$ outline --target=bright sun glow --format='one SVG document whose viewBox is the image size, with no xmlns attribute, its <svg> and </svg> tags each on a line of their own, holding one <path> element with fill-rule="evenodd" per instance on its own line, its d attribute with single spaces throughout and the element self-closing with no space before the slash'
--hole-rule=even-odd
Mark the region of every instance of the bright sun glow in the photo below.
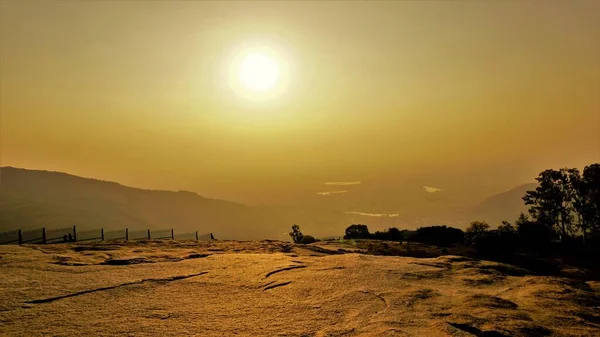
<svg viewBox="0 0 600 337">
<path fill-rule="evenodd" d="M 248 54 L 242 61 L 238 73 L 238 78 L 248 89 L 256 91 L 264 91 L 273 87 L 279 78 L 280 74 L 279 67 L 275 60 L 266 55 L 257 53 Z"/>
<path fill-rule="evenodd" d="M 289 48 L 285 48 L 285 44 L 275 41 L 253 40 L 246 40 L 232 47 L 231 53 L 225 56 L 223 63 L 223 75 L 222 79 L 234 95 L 242 100 L 231 100 L 231 95 L 225 98 L 230 102 L 234 102 L 244 107 L 262 108 L 280 106 L 290 99 L 296 80 L 295 63 Z"/>
</svg>

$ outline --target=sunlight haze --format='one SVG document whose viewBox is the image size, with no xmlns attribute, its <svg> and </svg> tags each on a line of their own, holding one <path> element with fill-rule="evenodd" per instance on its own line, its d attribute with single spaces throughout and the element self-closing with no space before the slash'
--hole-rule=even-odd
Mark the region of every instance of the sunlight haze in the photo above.
<svg viewBox="0 0 600 337">
<path fill-rule="evenodd" d="M 462 200 L 473 200 L 532 181 L 536 174 L 547 167 L 580 166 L 600 160 L 600 6 L 598 1 L 547 1 L 247 2 L 71 1 L 49 2 L 5 1 L 0 4 L 1 165 L 59 171 L 145 188 L 195 191 L 202 195 L 253 204 L 320 203 L 336 198 L 355 198 L 357 193 L 376 199 L 343 211 L 394 215 L 404 192 L 421 193 L 422 198 L 442 198 L 448 193 Z M 335 181 L 361 181 L 358 185 L 326 186 Z"/>
</svg>

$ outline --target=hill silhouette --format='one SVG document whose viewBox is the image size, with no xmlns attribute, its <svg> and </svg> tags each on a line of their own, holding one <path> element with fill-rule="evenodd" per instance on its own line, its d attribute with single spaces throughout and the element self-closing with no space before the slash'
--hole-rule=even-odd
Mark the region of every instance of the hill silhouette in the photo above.
<svg viewBox="0 0 600 337">
<path fill-rule="evenodd" d="M 527 213 L 527 207 L 523 202 L 522 198 L 528 190 L 533 190 L 537 187 L 537 183 L 530 183 L 520 185 L 510 190 L 492 196 L 471 208 L 468 214 L 471 219 L 478 219 L 486 221 L 491 224 L 499 224 L 504 220 L 512 222 L 516 219 L 521 212 Z"/>
<path fill-rule="evenodd" d="M 60 227 L 75 225 L 83 229 L 101 227 L 112 229 L 128 227 L 133 228 L 174 228 L 181 231 L 201 231 L 212 232 L 216 235 L 231 236 L 240 233 L 244 235 L 253 236 L 251 232 L 243 233 L 245 223 L 253 219 L 254 214 L 248 206 L 231 202 L 206 198 L 192 192 L 184 191 L 166 191 L 146 190 L 124 186 L 117 183 L 79 177 L 64 173 L 21 169 L 4 166 L 1 170 L 0 193 L 0 209 L 2 213 L 1 229 L 47 227 Z M 268 234 L 255 228 L 251 231 L 261 235 Z"/>
<path fill-rule="evenodd" d="M 365 191 L 365 195 L 355 199 L 342 198 L 336 203 L 324 204 L 322 200 L 318 203 L 291 205 L 271 205 L 251 206 L 223 200 L 207 198 L 190 191 L 148 190 L 130 187 L 113 182 L 80 177 L 64 173 L 8 167 L 2 167 L 0 171 L 0 231 L 19 228 L 60 227 L 75 225 L 82 229 L 103 227 L 107 229 L 128 228 L 173 228 L 177 231 L 188 231 L 213 232 L 217 238 L 232 239 L 288 239 L 286 232 L 296 222 L 309 234 L 317 236 L 341 235 L 350 223 L 366 223 L 373 229 L 392 227 L 411 228 L 433 224 L 444 224 L 464 228 L 471 220 L 484 220 L 494 224 L 504 220 L 513 221 L 520 212 L 526 209 L 521 199 L 526 190 L 534 188 L 536 184 L 526 184 L 488 198 L 474 205 L 460 205 L 460 200 L 451 197 L 424 196 L 407 190 L 397 201 L 397 209 L 402 210 L 397 217 L 383 217 L 365 216 L 347 211 L 370 211 L 369 203 L 359 203 L 376 192 Z"/>
</svg>

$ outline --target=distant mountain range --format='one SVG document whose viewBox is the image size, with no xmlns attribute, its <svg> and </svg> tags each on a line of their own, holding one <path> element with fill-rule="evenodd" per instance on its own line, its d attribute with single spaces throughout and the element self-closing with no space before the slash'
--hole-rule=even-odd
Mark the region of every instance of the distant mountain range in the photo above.
<svg viewBox="0 0 600 337">
<path fill-rule="evenodd" d="M 177 231 L 187 231 L 212 232 L 217 238 L 230 239 L 288 239 L 286 233 L 295 222 L 306 232 L 316 236 L 342 235 L 345 227 L 352 223 L 365 223 L 378 228 L 393 226 L 414 228 L 418 225 L 445 223 L 463 228 L 471 220 L 486 220 L 494 227 L 502 220 L 514 221 L 519 213 L 527 210 L 521 199 L 526 190 L 535 188 L 535 184 L 521 185 L 512 190 L 495 195 L 473 206 L 466 206 L 460 210 L 455 207 L 440 207 L 431 210 L 434 215 L 427 213 L 427 207 L 418 204 L 421 197 L 412 200 L 422 214 L 413 213 L 405 217 L 367 216 L 345 212 L 344 206 L 339 204 L 332 208 L 301 205 L 277 206 L 250 206 L 228 201 L 206 198 L 189 191 L 174 191 L 146 190 L 124 186 L 117 183 L 73 176 L 65 173 L 2 167 L 0 171 L 0 231 L 18 228 L 61 227 L 76 225 L 80 228 L 96 228 L 103 227 L 107 229 L 130 228 L 173 228 Z"/>
<path fill-rule="evenodd" d="M 520 185 L 508 191 L 500 193 L 486 199 L 469 210 L 468 215 L 470 219 L 481 219 L 486 221 L 492 225 L 501 223 L 501 221 L 505 220 L 513 223 L 521 212 L 526 213 L 528 208 L 524 203 L 522 198 L 528 190 L 534 190 L 537 186 L 537 184 L 533 183 L 526 184 Z"/>
</svg>

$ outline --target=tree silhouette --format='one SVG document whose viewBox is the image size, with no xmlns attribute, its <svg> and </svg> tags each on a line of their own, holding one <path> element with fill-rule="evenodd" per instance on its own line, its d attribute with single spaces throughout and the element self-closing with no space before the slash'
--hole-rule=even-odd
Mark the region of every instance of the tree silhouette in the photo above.
<svg viewBox="0 0 600 337">
<path fill-rule="evenodd" d="M 292 237 L 294 243 L 300 243 L 303 241 L 304 237 L 304 236 L 300 230 L 299 226 L 295 224 L 292 227 L 292 232 L 289 233 L 290 237 Z"/>
<path fill-rule="evenodd" d="M 354 224 L 346 228 L 345 233 L 344 239 L 366 239 L 370 237 L 371 235 L 369 232 L 368 228 L 366 225 L 358 224 Z"/>
<path fill-rule="evenodd" d="M 417 229 L 416 233 L 412 235 L 411 240 L 417 242 L 442 246 L 448 246 L 465 242 L 465 237 L 464 232 L 460 229 L 447 226 L 443 225 L 441 226 L 433 226 L 421 227 Z"/>
<path fill-rule="evenodd" d="M 376 231 L 372 236 L 373 239 L 379 240 L 400 241 L 404 240 L 405 238 L 405 233 L 404 233 L 397 228 L 393 227 L 391 227 L 384 231 Z"/>
<path fill-rule="evenodd" d="M 529 212 L 536 222 L 547 226 L 551 234 L 555 227 L 562 241 L 579 230 L 585 243 L 588 232 L 598 235 L 600 231 L 600 164 L 593 164 L 585 167 L 582 176 L 577 168 L 566 168 L 558 170 L 546 170 L 540 173 L 536 179 L 540 185 L 533 191 L 527 191 L 523 199 L 526 205 L 530 205 Z"/>
<path fill-rule="evenodd" d="M 573 197 L 573 206 L 578 218 L 578 226 L 582 233 L 584 245 L 588 230 L 595 234 L 600 233 L 600 164 L 593 164 L 585 167 L 582 175 L 575 169 L 572 175 L 572 182 L 574 190 Z"/>
<path fill-rule="evenodd" d="M 499 233 L 509 233 L 511 234 L 516 233 L 516 229 L 513 225 L 506 221 L 502 221 L 501 225 L 499 225 L 497 230 L 498 230 Z"/>
<path fill-rule="evenodd" d="M 529 222 L 529 220 L 528 216 L 524 213 L 520 213 L 519 217 L 518 218 L 515 222 L 515 227 L 516 225 L 517 229 L 522 225 Z"/>
<path fill-rule="evenodd" d="M 521 213 L 519 217 L 515 222 L 517 233 L 522 247 L 531 250 L 539 252 L 546 249 L 550 241 L 550 229 L 542 223 L 531 221 L 525 213 Z"/>
<path fill-rule="evenodd" d="M 465 235 L 466 239 L 469 244 L 474 242 L 474 240 L 477 236 L 482 234 L 487 231 L 490 227 L 485 221 L 473 221 L 467 228 L 465 231 Z"/>
<path fill-rule="evenodd" d="M 573 206 L 572 208 L 573 190 L 570 177 L 573 173 L 569 173 L 567 169 L 555 170 L 550 169 L 541 172 L 536 179 L 540 185 L 533 191 L 527 191 L 523 199 L 526 205 L 530 205 L 529 212 L 535 221 L 545 225 L 552 231 L 555 226 L 560 234 L 561 242 L 573 232 L 572 220 Z"/>
</svg>

